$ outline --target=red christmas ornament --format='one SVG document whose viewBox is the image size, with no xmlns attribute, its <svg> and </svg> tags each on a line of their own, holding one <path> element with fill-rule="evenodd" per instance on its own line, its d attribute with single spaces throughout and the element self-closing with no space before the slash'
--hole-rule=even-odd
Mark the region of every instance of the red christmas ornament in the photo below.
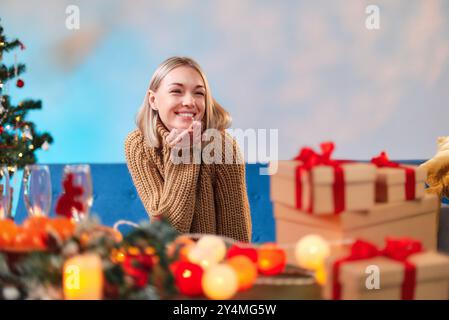
<svg viewBox="0 0 449 320">
<path fill-rule="evenodd" d="M 74 209 L 81 212 L 84 212 L 84 204 L 80 201 L 77 198 L 83 194 L 83 188 L 79 186 L 74 185 L 74 174 L 68 174 L 63 182 L 63 186 L 64 192 L 60 197 L 57 202 L 55 210 L 56 214 L 64 216 L 68 218 L 72 218 L 72 210 Z"/>
<path fill-rule="evenodd" d="M 18 79 L 16 83 L 16 85 L 18 88 L 22 88 L 24 85 L 24 81 L 22 79 Z"/>
<path fill-rule="evenodd" d="M 201 282 L 203 274 L 203 270 L 199 265 L 188 262 L 179 262 L 176 268 L 174 276 L 175 278 L 175 283 L 180 293 L 189 296 L 197 296 L 203 294 L 202 284 Z"/>
<path fill-rule="evenodd" d="M 144 288 L 147 284 L 149 275 L 152 270 L 155 263 L 154 259 L 154 255 L 141 254 L 135 255 L 129 255 L 129 254 L 125 256 L 124 261 L 122 265 L 125 273 L 133 278 L 135 286 L 138 288 Z"/>
<path fill-rule="evenodd" d="M 4 132 L 4 128 L 0 126 L 0 135 Z"/>
<path fill-rule="evenodd" d="M 242 255 L 248 257 L 252 262 L 257 263 L 258 257 L 257 250 L 254 248 L 252 248 L 240 246 L 237 244 L 233 244 L 229 249 L 227 253 L 227 259 L 231 258 L 235 256 Z"/>
</svg>

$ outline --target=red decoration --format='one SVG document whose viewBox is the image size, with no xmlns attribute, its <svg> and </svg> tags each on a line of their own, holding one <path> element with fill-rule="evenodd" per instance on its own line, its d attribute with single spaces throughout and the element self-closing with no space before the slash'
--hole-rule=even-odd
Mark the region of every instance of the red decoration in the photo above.
<svg viewBox="0 0 449 320">
<path fill-rule="evenodd" d="M 1 125 L 0 128 L 0 136 L 4 131 L 4 129 Z"/>
<path fill-rule="evenodd" d="M 64 216 L 68 218 L 72 218 L 72 210 L 74 209 L 83 213 L 85 210 L 83 202 L 79 201 L 77 198 L 83 194 L 83 188 L 79 186 L 74 185 L 74 174 L 68 174 L 63 182 L 64 193 L 60 197 L 57 202 L 55 210 L 56 214 Z"/>
<path fill-rule="evenodd" d="M 333 265 L 333 299 L 337 300 L 341 300 L 341 285 L 339 281 L 339 274 L 341 265 L 346 262 L 369 259 L 380 256 L 383 256 L 403 263 L 405 268 L 404 282 L 402 286 L 401 299 L 406 300 L 410 300 L 414 299 L 414 292 L 416 284 L 416 266 L 407 260 L 410 255 L 422 252 L 422 246 L 421 242 L 411 239 L 406 238 L 400 239 L 392 239 L 386 238 L 386 246 L 383 250 L 379 250 L 374 244 L 361 240 L 355 241 L 351 248 L 350 254 L 346 257 L 335 261 Z"/>
<path fill-rule="evenodd" d="M 16 85 L 18 88 L 22 88 L 24 85 L 24 81 L 22 79 L 18 79 L 16 83 Z"/>
<path fill-rule="evenodd" d="M 388 156 L 386 152 L 382 151 L 379 156 L 372 158 L 371 162 L 379 167 L 383 167 L 396 168 L 405 170 L 406 176 L 405 190 L 406 196 L 406 200 L 414 200 L 416 197 L 416 178 L 415 171 L 413 168 L 402 166 L 398 163 L 390 161 Z"/>
<path fill-rule="evenodd" d="M 179 262 L 176 267 L 174 275 L 175 279 L 175 283 L 180 293 L 189 296 L 197 296 L 203 294 L 202 284 L 201 282 L 204 270 L 199 265 L 189 262 Z"/>
<path fill-rule="evenodd" d="M 248 257 L 252 262 L 257 263 L 258 257 L 257 250 L 254 248 L 252 248 L 240 246 L 237 244 L 233 244 L 229 249 L 227 253 L 227 259 L 231 258 L 235 256 L 242 255 Z"/>
<path fill-rule="evenodd" d="M 266 243 L 261 246 L 258 251 L 258 259 L 257 263 L 259 272 L 265 275 L 275 275 L 281 273 L 284 269 L 286 265 L 286 254 L 284 250 L 280 248 L 274 243 Z"/>
<path fill-rule="evenodd" d="M 147 284 L 149 275 L 153 268 L 155 264 L 155 260 L 154 255 L 143 254 L 139 254 L 135 255 L 127 254 L 123 262 L 123 268 L 125 273 L 133 278 L 135 286 L 138 288 L 144 288 Z"/>
<path fill-rule="evenodd" d="M 313 149 L 305 147 L 301 149 L 299 154 L 293 159 L 302 162 L 296 169 L 296 207 L 299 209 L 303 209 L 310 213 L 313 213 L 313 175 L 309 174 L 310 195 L 309 208 L 303 208 L 302 197 L 302 174 L 305 172 L 310 172 L 313 167 L 320 165 L 331 166 L 334 170 L 334 182 L 333 187 L 334 209 L 334 213 L 338 214 L 345 210 L 345 192 L 344 173 L 341 165 L 352 161 L 342 160 L 332 160 L 331 155 L 335 147 L 333 142 L 325 142 L 320 145 L 322 153 L 320 154 L 316 153 Z"/>
<path fill-rule="evenodd" d="M 25 50 L 26 49 L 25 45 L 21 42 L 19 40 L 19 45 L 21 50 Z"/>
</svg>

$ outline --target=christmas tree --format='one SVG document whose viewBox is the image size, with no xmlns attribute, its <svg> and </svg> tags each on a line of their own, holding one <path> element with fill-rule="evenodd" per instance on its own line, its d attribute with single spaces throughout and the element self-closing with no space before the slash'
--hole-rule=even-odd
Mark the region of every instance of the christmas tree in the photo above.
<svg viewBox="0 0 449 320">
<path fill-rule="evenodd" d="M 8 81 L 15 80 L 15 85 L 19 88 L 24 88 L 24 82 L 19 76 L 25 72 L 25 65 L 17 62 L 17 54 L 14 55 L 14 64 L 11 66 L 7 66 L 1 62 L 5 53 L 19 49 L 24 51 L 25 47 L 17 38 L 10 41 L 4 36 L 2 27 L 0 24 L 0 166 L 4 165 L 8 166 L 10 173 L 13 174 L 15 168 L 20 169 L 26 165 L 36 163 L 37 159 L 35 153 L 38 149 L 42 149 L 46 150 L 53 141 L 52 137 L 48 132 L 41 133 L 37 132 L 35 124 L 27 119 L 28 110 L 38 110 L 42 108 L 42 103 L 38 100 L 24 100 L 14 107 L 8 94 L 9 85 Z"/>
</svg>

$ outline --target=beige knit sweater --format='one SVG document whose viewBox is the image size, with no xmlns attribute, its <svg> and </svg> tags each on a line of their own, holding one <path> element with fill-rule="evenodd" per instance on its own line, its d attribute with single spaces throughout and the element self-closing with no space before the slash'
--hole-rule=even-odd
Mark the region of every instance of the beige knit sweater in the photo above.
<svg viewBox="0 0 449 320">
<path fill-rule="evenodd" d="M 157 129 L 163 143 L 160 148 L 151 147 L 146 144 L 143 136 L 138 128 L 128 135 L 125 142 L 125 151 L 128 168 L 140 198 L 148 214 L 153 217 L 165 216 L 175 229 L 182 233 L 202 233 L 222 235 L 244 242 L 251 242 L 252 226 L 245 179 L 245 165 L 237 143 L 226 131 L 222 131 L 222 139 L 224 144 L 226 139 L 233 146 L 232 150 L 235 161 L 230 164 L 224 164 L 225 154 L 223 150 L 223 163 L 206 164 L 202 161 L 196 164 L 174 164 L 170 158 L 171 148 L 166 144 L 165 137 L 170 133 L 158 118 Z"/>
</svg>

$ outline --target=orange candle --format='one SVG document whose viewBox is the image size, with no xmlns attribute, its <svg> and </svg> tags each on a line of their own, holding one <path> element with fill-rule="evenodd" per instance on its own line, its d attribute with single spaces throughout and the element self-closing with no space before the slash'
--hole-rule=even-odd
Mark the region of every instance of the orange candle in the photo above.
<svg viewBox="0 0 449 320">
<path fill-rule="evenodd" d="M 65 300 L 98 300 L 102 299 L 103 293 L 103 271 L 101 258 L 95 254 L 85 254 L 83 255 L 79 255 L 67 260 L 64 265 L 63 282 L 64 294 Z"/>
</svg>

